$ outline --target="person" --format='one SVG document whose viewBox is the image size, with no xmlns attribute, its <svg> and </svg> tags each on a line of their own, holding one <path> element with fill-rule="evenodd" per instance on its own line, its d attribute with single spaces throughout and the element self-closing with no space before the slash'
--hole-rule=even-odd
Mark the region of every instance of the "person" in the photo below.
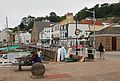
<svg viewBox="0 0 120 81">
<path fill-rule="evenodd" d="M 32 63 L 40 62 L 41 64 L 41 60 L 39 56 L 38 58 L 38 54 L 34 51 L 32 51 L 31 54 L 32 54 L 30 60 Z"/>
<path fill-rule="evenodd" d="M 42 50 L 41 52 L 39 48 L 37 53 L 38 55 L 38 56 L 41 60 L 42 63 Z"/>
<path fill-rule="evenodd" d="M 101 42 L 100 45 L 98 49 L 98 50 L 100 53 L 100 59 L 105 59 L 104 56 L 104 51 L 105 53 L 104 49 L 105 49 L 103 45 L 102 44 Z"/>
<path fill-rule="evenodd" d="M 71 51 L 72 53 L 72 48 L 69 48 L 67 54 L 66 53 L 65 58 L 69 58 L 70 56 Z"/>
<path fill-rule="evenodd" d="M 64 46 L 62 46 L 60 51 L 61 55 L 61 61 L 64 61 L 65 59 L 65 55 L 67 54 L 66 50 Z"/>
<path fill-rule="evenodd" d="M 61 46 L 59 46 L 57 53 L 58 53 L 57 56 L 57 62 L 60 62 L 61 60 Z"/>
</svg>

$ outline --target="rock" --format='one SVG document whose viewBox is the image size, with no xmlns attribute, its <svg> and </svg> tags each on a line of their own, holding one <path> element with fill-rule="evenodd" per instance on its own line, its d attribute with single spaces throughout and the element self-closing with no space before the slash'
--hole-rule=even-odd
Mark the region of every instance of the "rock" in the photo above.
<svg viewBox="0 0 120 81">
<path fill-rule="evenodd" d="M 33 64 L 31 68 L 31 71 L 32 75 L 37 76 L 43 76 L 45 72 L 45 68 L 43 64 L 38 62 L 38 63 Z"/>
</svg>

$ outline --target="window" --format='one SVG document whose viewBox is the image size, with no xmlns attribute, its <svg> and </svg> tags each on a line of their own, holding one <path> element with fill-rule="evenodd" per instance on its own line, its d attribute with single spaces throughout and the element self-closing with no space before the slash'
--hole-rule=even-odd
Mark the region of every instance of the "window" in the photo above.
<svg viewBox="0 0 120 81">
<path fill-rule="evenodd" d="M 59 31 L 59 27 L 58 25 L 58 29 Z"/>
<path fill-rule="evenodd" d="M 55 31 L 57 31 L 57 25 L 55 28 Z"/>
<path fill-rule="evenodd" d="M 29 40 L 26 40 L 27 43 L 29 43 Z"/>
<path fill-rule="evenodd" d="M 64 26 L 64 30 L 66 30 L 66 26 Z"/>
<path fill-rule="evenodd" d="M 43 31 L 46 32 L 46 30 Z"/>
<path fill-rule="evenodd" d="M 62 38 L 62 35 L 60 35 L 60 38 Z"/>
<path fill-rule="evenodd" d="M 60 32 L 61 30 L 61 25 L 60 27 Z"/>
<path fill-rule="evenodd" d="M 63 26 L 63 31 L 64 29 L 64 24 Z"/>
<path fill-rule="evenodd" d="M 52 27 L 51 32 L 53 32 L 53 28 Z"/>
<path fill-rule="evenodd" d="M 63 26 L 61 26 L 61 30 L 63 30 Z"/>
<path fill-rule="evenodd" d="M 63 34 L 64 36 L 64 31 Z"/>
</svg>

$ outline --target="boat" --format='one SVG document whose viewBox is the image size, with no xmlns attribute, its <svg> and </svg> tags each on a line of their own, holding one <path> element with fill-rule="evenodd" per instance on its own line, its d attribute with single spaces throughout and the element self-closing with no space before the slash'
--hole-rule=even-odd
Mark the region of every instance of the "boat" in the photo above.
<svg viewBox="0 0 120 81">
<path fill-rule="evenodd" d="M 0 50 L 4 50 L 2 51 L 7 50 L 12 50 L 22 47 L 19 45 L 15 45 L 13 46 L 9 46 L 0 48 Z"/>
<path fill-rule="evenodd" d="M 5 51 L 0 50 L 0 54 L 7 54 L 7 52 Z"/>
<path fill-rule="evenodd" d="M 16 58 L 15 60 L 15 55 L 14 57 L 11 53 L 10 55 L 7 51 L 0 50 L 0 65 L 9 65 L 7 64 L 12 65 L 12 63 L 17 62 Z"/>
<path fill-rule="evenodd" d="M 9 64 L 11 64 L 11 62 L 8 58 L 8 54 L 2 51 L 0 51 L 0 65 Z"/>
</svg>

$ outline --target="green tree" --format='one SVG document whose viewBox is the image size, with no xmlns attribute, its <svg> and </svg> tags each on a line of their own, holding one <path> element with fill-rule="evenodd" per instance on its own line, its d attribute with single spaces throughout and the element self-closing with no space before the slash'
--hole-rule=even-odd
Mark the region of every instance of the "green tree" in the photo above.
<svg viewBox="0 0 120 81">
<path fill-rule="evenodd" d="M 79 21 L 86 18 L 87 17 L 91 17 L 93 15 L 85 10 L 89 10 L 88 9 L 86 6 L 85 8 L 81 10 L 81 11 L 76 14 Z"/>
<path fill-rule="evenodd" d="M 91 11 L 95 10 L 96 12 L 95 16 L 96 14 L 96 18 L 103 18 L 116 17 L 120 17 L 120 3 L 115 3 L 111 4 L 105 3 L 103 5 L 102 3 L 99 7 L 99 4 L 96 4 L 93 8 L 89 8 L 89 9 L 86 7 L 82 9 L 82 10 L 77 13 L 78 15 L 78 19 L 81 20 L 86 18 L 87 17 L 92 17 L 92 14 L 88 12 L 86 12 L 86 10 L 90 10 Z"/>
<path fill-rule="evenodd" d="M 49 18 L 50 22 L 58 22 L 58 17 L 55 12 L 51 12 Z"/>
<path fill-rule="evenodd" d="M 41 21 L 45 18 L 43 17 L 38 17 L 34 20 L 37 21 Z"/>
</svg>

